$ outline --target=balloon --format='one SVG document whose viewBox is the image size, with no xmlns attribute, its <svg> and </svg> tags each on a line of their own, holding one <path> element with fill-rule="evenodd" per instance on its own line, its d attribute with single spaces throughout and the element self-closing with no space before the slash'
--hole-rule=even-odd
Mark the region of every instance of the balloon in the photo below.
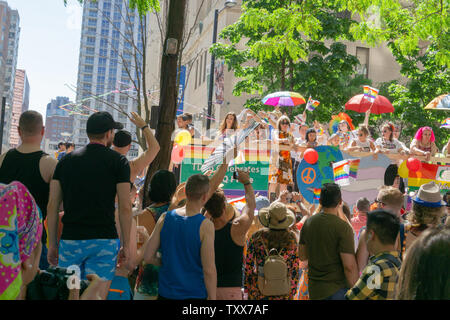
<svg viewBox="0 0 450 320">
<path fill-rule="evenodd" d="M 398 169 L 398 175 L 402 178 L 408 178 L 409 172 L 409 170 L 407 166 L 407 162 L 405 161 L 403 161 L 400 165 Z"/>
<path fill-rule="evenodd" d="M 180 146 L 185 146 L 190 144 L 192 139 L 190 132 L 186 130 L 181 130 L 176 136 L 174 142 Z"/>
<path fill-rule="evenodd" d="M 175 144 L 172 150 L 171 161 L 175 164 L 179 164 L 183 161 L 184 157 L 184 149 L 183 147 Z"/>
<path fill-rule="evenodd" d="M 317 163 L 319 156 L 317 151 L 311 148 L 308 148 L 304 153 L 303 157 L 306 162 L 310 164 L 314 164 Z"/>
<path fill-rule="evenodd" d="M 421 161 L 415 158 L 409 158 L 407 161 L 406 165 L 411 172 L 415 172 L 421 169 Z"/>
</svg>

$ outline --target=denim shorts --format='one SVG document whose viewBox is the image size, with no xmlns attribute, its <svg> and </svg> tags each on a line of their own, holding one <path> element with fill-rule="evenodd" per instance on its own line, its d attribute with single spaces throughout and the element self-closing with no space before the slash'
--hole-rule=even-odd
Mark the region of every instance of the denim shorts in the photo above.
<svg viewBox="0 0 450 320">
<path fill-rule="evenodd" d="M 92 240 L 61 240 L 59 244 L 59 266 L 65 268 L 76 265 L 80 268 L 81 274 L 81 279 L 86 279 L 86 274 L 95 274 L 105 281 L 112 280 L 114 277 L 116 269 L 117 258 L 120 245 L 120 239 L 94 239 Z"/>
</svg>

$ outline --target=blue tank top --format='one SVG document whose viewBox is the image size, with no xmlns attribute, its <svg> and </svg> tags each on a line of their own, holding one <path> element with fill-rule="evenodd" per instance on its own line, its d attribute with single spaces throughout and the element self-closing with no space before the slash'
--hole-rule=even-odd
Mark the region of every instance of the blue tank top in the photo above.
<svg viewBox="0 0 450 320">
<path fill-rule="evenodd" d="M 202 265 L 201 260 L 201 243 L 199 230 L 202 222 L 206 218 L 200 214 L 189 217 L 177 215 L 175 211 L 171 211 L 166 213 L 160 237 L 161 263 L 161 267 L 159 273 L 159 295 L 165 298 L 177 300 L 192 299 L 207 299 L 207 293 L 205 285 Z"/>
</svg>

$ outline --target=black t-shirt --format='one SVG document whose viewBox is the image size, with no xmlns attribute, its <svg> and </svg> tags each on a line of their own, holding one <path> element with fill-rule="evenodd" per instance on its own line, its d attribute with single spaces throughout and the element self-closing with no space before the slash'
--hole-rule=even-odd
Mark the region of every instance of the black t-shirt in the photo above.
<svg viewBox="0 0 450 320">
<path fill-rule="evenodd" d="M 117 239 L 118 235 L 116 230 L 114 213 L 115 207 L 116 188 L 118 183 L 130 183 L 130 168 L 127 158 L 101 144 L 90 144 L 67 155 L 57 165 L 53 178 L 60 182 L 63 194 L 64 215 L 62 220 L 63 228 L 61 239 L 68 240 L 111 239 Z"/>
</svg>

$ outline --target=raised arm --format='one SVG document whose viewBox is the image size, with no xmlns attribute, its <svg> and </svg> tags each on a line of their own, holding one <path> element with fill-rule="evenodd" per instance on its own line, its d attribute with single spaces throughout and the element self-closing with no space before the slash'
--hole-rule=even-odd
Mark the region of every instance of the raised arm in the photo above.
<svg viewBox="0 0 450 320">
<path fill-rule="evenodd" d="M 52 180 L 50 184 L 50 192 L 47 210 L 48 237 L 49 241 L 48 257 L 48 263 L 54 266 L 58 265 L 58 228 L 59 216 L 58 212 L 62 201 L 63 196 L 61 186 L 59 180 Z"/>
<path fill-rule="evenodd" d="M 142 131 L 143 135 L 145 138 L 147 146 L 147 150 L 141 155 L 135 159 L 130 162 L 132 164 L 133 170 L 131 178 L 132 180 L 136 177 L 132 176 L 141 172 L 153 161 L 160 150 L 160 146 L 146 122 L 136 113 L 132 111 L 130 119 L 139 129 L 145 128 Z"/>
<path fill-rule="evenodd" d="M 208 200 L 218 188 L 219 186 L 222 182 L 226 174 L 228 168 L 228 164 L 231 160 L 236 158 L 237 156 L 237 148 L 236 148 L 229 150 L 225 157 L 223 158 L 222 163 L 216 171 L 213 176 L 210 180 L 210 188 L 208 194 Z"/>
<path fill-rule="evenodd" d="M 216 300 L 217 278 L 217 274 L 215 262 L 214 242 L 215 232 L 213 223 L 209 220 L 205 219 L 202 223 L 200 227 L 201 251 L 201 260 L 204 277 L 205 284 L 208 296 L 208 300 Z"/>
<path fill-rule="evenodd" d="M 256 208 L 256 204 L 255 195 L 250 179 L 249 174 L 241 170 L 238 170 L 238 181 L 244 185 L 245 193 L 246 205 L 242 211 L 242 213 L 236 221 L 239 222 L 233 226 L 232 231 L 235 231 L 241 240 L 240 244 L 245 245 L 245 236 L 247 232 L 252 224 L 254 220 L 254 212 Z"/>
</svg>

